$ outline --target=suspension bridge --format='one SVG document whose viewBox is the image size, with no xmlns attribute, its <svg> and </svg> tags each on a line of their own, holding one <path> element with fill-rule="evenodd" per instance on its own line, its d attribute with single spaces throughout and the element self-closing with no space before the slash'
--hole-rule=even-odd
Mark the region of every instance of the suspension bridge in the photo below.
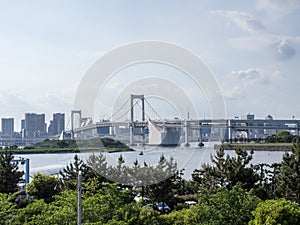
<svg viewBox="0 0 300 225">
<path fill-rule="evenodd" d="M 131 94 L 129 98 L 108 118 L 94 123 L 92 119 L 87 117 L 82 117 L 82 110 L 71 110 L 71 125 L 70 129 L 63 132 L 72 139 L 77 138 L 84 139 L 102 136 L 108 136 L 125 142 L 131 145 L 142 144 L 168 146 L 178 145 L 183 143 L 187 144 L 191 141 L 197 141 L 201 143 L 205 139 L 214 140 L 218 141 L 233 138 L 237 132 L 244 132 L 247 138 L 254 138 L 260 135 L 267 135 L 275 133 L 281 130 L 287 130 L 295 134 L 299 135 L 300 120 L 290 120 L 256 119 L 252 118 L 242 119 L 195 119 L 185 118 L 163 119 L 144 95 L 137 95 Z M 135 114 L 137 108 L 139 111 L 140 115 Z"/>
</svg>

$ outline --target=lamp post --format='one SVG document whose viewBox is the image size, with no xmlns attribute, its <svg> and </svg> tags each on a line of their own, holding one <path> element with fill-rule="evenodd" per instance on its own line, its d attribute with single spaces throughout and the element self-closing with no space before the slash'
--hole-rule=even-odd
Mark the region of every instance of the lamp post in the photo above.
<svg viewBox="0 0 300 225">
<path fill-rule="evenodd" d="M 82 175 L 81 171 L 79 171 L 78 176 L 78 225 L 81 225 L 82 207 Z"/>
</svg>

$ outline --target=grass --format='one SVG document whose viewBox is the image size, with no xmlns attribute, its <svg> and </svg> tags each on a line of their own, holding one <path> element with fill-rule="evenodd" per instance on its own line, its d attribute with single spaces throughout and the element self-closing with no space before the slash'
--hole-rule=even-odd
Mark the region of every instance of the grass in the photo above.
<svg viewBox="0 0 300 225">
<path fill-rule="evenodd" d="M 255 151 L 290 151 L 292 148 L 292 143 L 223 143 L 223 144 L 215 146 L 215 149 L 222 147 L 227 150 L 234 150 L 239 148 L 244 149 L 252 149 Z"/>
</svg>

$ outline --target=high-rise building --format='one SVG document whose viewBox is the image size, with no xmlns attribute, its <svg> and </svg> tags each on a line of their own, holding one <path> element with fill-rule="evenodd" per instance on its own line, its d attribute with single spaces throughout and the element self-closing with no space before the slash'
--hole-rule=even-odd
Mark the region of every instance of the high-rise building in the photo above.
<svg viewBox="0 0 300 225">
<path fill-rule="evenodd" d="M 36 138 L 45 136 L 46 132 L 45 114 L 27 113 L 25 115 L 25 128 L 24 126 L 25 133 L 25 137 L 28 138 Z"/>
<path fill-rule="evenodd" d="M 2 121 L 2 136 L 12 137 L 14 133 L 14 118 L 2 118 L 1 123 Z"/>
<path fill-rule="evenodd" d="M 25 119 L 22 119 L 21 122 L 21 130 L 25 129 Z"/>
<path fill-rule="evenodd" d="M 54 113 L 53 116 L 53 120 L 50 121 L 50 126 L 49 124 L 48 131 L 49 135 L 53 135 L 52 136 L 61 134 L 61 133 L 65 128 L 65 114 L 63 113 Z"/>
</svg>

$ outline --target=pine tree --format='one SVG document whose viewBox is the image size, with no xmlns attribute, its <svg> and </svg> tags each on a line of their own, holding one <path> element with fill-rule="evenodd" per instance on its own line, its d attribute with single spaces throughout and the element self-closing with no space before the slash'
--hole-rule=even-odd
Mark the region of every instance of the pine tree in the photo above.
<svg viewBox="0 0 300 225">
<path fill-rule="evenodd" d="M 248 166 L 252 158 L 253 152 L 252 150 L 249 155 L 246 150 L 238 149 L 235 150 L 236 156 L 231 158 L 228 154 L 225 158 L 224 148 L 220 148 L 217 152 L 216 155 L 211 157 L 212 164 L 203 164 L 199 170 L 195 170 L 193 174 L 192 173 L 193 180 L 197 182 L 201 187 L 207 188 L 212 191 L 216 190 L 219 187 L 226 187 L 231 190 L 238 182 L 241 182 L 243 187 L 247 189 L 253 188 L 259 180 L 259 175 L 255 171 L 252 165 Z"/>
<path fill-rule="evenodd" d="M 291 154 L 287 153 L 284 154 L 283 159 L 281 163 L 280 171 L 278 175 L 277 182 L 276 194 L 281 197 L 284 197 L 289 200 L 295 201 L 300 204 L 300 138 L 298 137 L 293 140 L 292 152 Z"/>
<path fill-rule="evenodd" d="M 62 185 L 66 188 L 75 189 L 76 187 L 79 171 L 81 171 L 83 181 L 87 181 L 90 178 L 95 177 L 95 173 L 93 173 L 92 169 L 88 166 L 87 166 L 85 162 L 79 158 L 77 154 L 74 157 L 74 162 L 68 165 L 61 171 L 59 173 L 61 177 L 61 181 Z"/>
<path fill-rule="evenodd" d="M 16 162 L 11 161 L 15 158 L 14 157 L 11 152 L 7 151 L 4 151 L 6 152 L 0 154 L 0 193 L 13 193 L 17 191 L 18 191 L 18 184 L 24 174 L 24 172 L 18 171 L 18 166 Z"/>
</svg>

